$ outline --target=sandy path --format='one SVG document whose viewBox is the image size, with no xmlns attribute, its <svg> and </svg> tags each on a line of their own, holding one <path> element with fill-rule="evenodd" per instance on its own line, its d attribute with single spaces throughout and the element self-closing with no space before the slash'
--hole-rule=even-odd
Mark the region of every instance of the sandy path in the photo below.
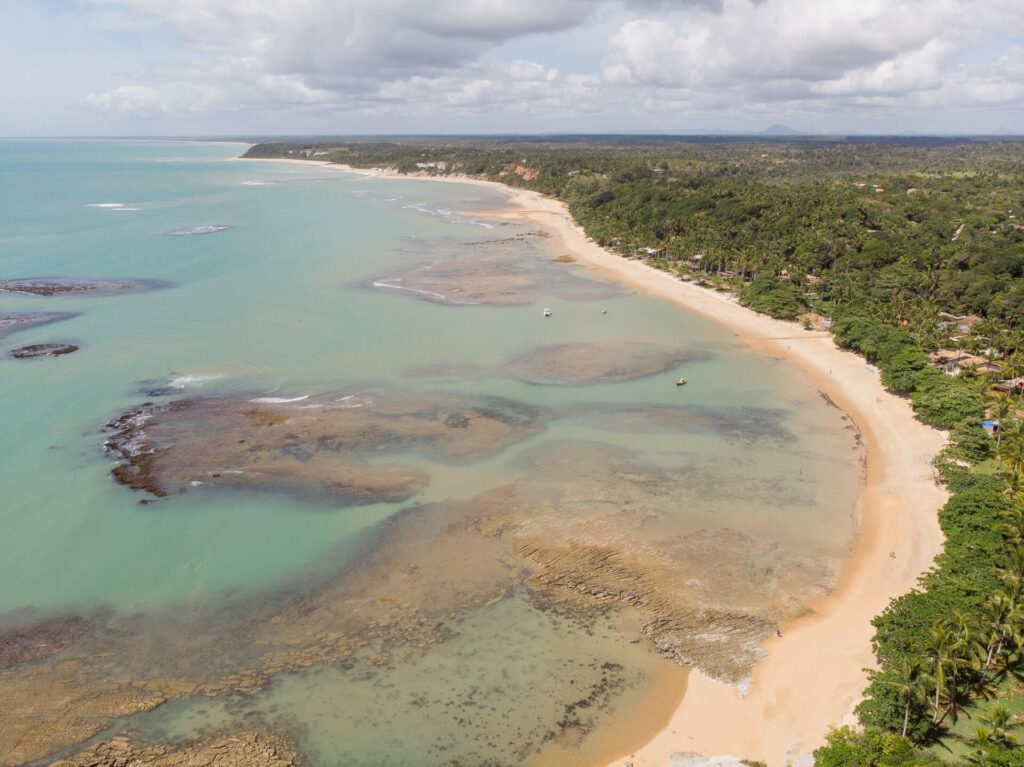
<svg viewBox="0 0 1024 767">
<path fill-rule="evenodd" d="M 946 434 L 917 422 L 907 401 L 885 391 L 876 370 L 855 354 L 837 349 L 828 333 L 805 331 L 794 323 L 776 320 L 739 306 L 731 297 L 678 280 L 666 273 L 610 253 L 595 244 L 571 218 L 564 203 L 536 193 L 476 179 L 422 177 L 489 186 L 511 195 L 514 210 L 494 211 L 492 215 L 523 216 L 548 230 L 564 249 L 582 262 L 647 294 L 668 300 L 732 329 L 740 341 L 793 362 L 858 424 L 867 449 L 866 481 L 861 500 L 861 531 L 832 594 L 809 601 L 810 614 L 782 627 L 783 637 L 764 642 L 770 656 L 756 665 L 749 691 L 742 697 L 737 689 L 691 672 L 685 696 L 666 727 L 645 745 L 623 742 L 609 764 L 666 767 L 673 753 L 694 752 L 707 756 L 725 754 L 764 761 L 771 767 L 789 764 L 810 764 L 809 752 L 823 743 L 828 728 L 854 721 L 852 712 L 866 684 L 866 668 L 873 667 L 871 619 L 894 597 L 910 590 L 942 548 L 943 540 L 936 513 L 948 496 L 933 478 L 931 459 L 944 443 Z"/>
</svg>

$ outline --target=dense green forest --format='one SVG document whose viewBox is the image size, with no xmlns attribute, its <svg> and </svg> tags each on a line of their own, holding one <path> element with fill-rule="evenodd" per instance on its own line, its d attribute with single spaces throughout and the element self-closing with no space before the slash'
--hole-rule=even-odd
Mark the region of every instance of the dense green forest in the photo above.
<svg viewBox="0 0 1024 767">
<path fill-rule="evenodd" d="M 365 167 L 387 167 L 408 173 L 480 176 L 559 197 L 597 243 L 713 289 L 735 291 L 750 308 L 784 318 L 829 323 L 837 343 L 860 353 L 880 368 L 883 385 L 908 398 L 920 420 L 950 431 L 950 443 L 936 459 L 936 472 L 952 493 L 939 515 L 947 546 L 913 592 L 896 599 L 875 621 L 874 649 L 880 664 L 857 711 L 863 729 L 837 729 L 815 754 L 816 765 L 839 767 L 955 764 L 1024 765 L 1024 692 L 1024 591 L 1024 393 L 1018 385 L 1024 365 L 1024 143 L 1009 140 L 897 139 L 710 140 L 663 137 L 570 137 L 559 139 L 416 139 L 282 142 L 254 146 L 247 157 L 307 157 Z"/>
</svg>

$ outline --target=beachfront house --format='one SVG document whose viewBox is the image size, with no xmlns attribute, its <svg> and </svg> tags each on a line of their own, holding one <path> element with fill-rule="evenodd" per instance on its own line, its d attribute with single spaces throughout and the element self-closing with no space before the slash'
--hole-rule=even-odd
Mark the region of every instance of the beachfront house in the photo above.
<svg viewBox="0 0 1024 767">
<path fill-rule="evenodd" d="M 939 321 L 936 326 L 941 329 L 954 329 L 958 332 L 964 334 L 970 333 L 974 325 L 982 321 L 982 318 L 976 315 L 967 315 L 959 316 L 944 312 L 939 312 Z"/>
<path fill-rule="evenodd" d="M 930 355 L 932 362 L 942 367 L 944 373 L 952 377 L 958 376 L 965 372 L 975 376 L 987 374 L 1001 374 L 1002 367 L 984 357 L 960 351 L 940 349 Z"/>
<path fill-rule="evenodd" d="M 818 330 L 825 330 L 831 327 L 832 320 L 816 313 L 810 312 L 796 316 L 797 321 L 804 323 L 809 323 L 811 329 Z"/>
<path fill-rule="evenodd" d="M 1014 378 L 1000 381 L 993 385 L 994 389 L 1007 394 L 1018 395 L 1024 394 L 1024 376 Z"/>
</svg>

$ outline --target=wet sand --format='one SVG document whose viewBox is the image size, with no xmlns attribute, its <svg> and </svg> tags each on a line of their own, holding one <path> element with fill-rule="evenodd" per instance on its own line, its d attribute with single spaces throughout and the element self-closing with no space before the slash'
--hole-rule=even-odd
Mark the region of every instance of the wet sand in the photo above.
<svg viewBox="0 0 1024 767">
<path fill-rule="evenodd" d="M 695 752 L 708 756 L 731 753 L 743 758 L 763 760 L 771 767 L 787 764 L 822 744 L 829 728 L 854 721 L 853 711 L 867 683 L 866 669 L 876 666 L 871 650 L 872 620 L 894 597 L 909 591 L 942 548 L 943 540 L 936 513 L 948 496 L 932 475 L 931 460 L 945 442 L 946 434 L 917 422 L 907 401 L 884 390 L 878 372 L 857 355 L 838 349 L 828 333 L 803 331 L 796 323 L 780 321 L 742 307 L 731 297 L 681 281 L 669 274 L 609 252 L 594 243 L 572 219 L 564 203 L 537 193 L 477 179 L 415 176 L 420 179 L 484 185 L 510 194 L 508 209 L 486 212 L 497 217 L 522 217 L 544 227 L 561 247 L 579 261 L 648 295 L 667 300 L 732 329 L 739 341 L 792 362 L 858 424 L 867 448 L 866 478 L 862 495 L 860 535 L 842 568 L 837 586 L 829 595 L 810 600 L 808 615 L 781 626 L 783 636 L 762 642 L 769 657 L 757 664 L 745 695 L 737 688 L 692 672 L 686 694 L 667 725 L 645 745 L 623 742 L 609 748 L 607 763 L 666 766 L 674 753 Z M 402 177 L 386 171 L 375 176 Z"/>
</svg>

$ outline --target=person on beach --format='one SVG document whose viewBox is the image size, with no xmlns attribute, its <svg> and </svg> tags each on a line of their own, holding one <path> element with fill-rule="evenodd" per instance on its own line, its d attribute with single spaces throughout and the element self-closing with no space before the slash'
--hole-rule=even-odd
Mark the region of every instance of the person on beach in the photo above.
<svg viewBox="0 0 1024 767">
<path fill-rule="evenodd" d="M 778 637 L 781 638 L 782 634 L 781 635 L 781 631 L 778 627 L 776 631 Z"/>
</svg>

